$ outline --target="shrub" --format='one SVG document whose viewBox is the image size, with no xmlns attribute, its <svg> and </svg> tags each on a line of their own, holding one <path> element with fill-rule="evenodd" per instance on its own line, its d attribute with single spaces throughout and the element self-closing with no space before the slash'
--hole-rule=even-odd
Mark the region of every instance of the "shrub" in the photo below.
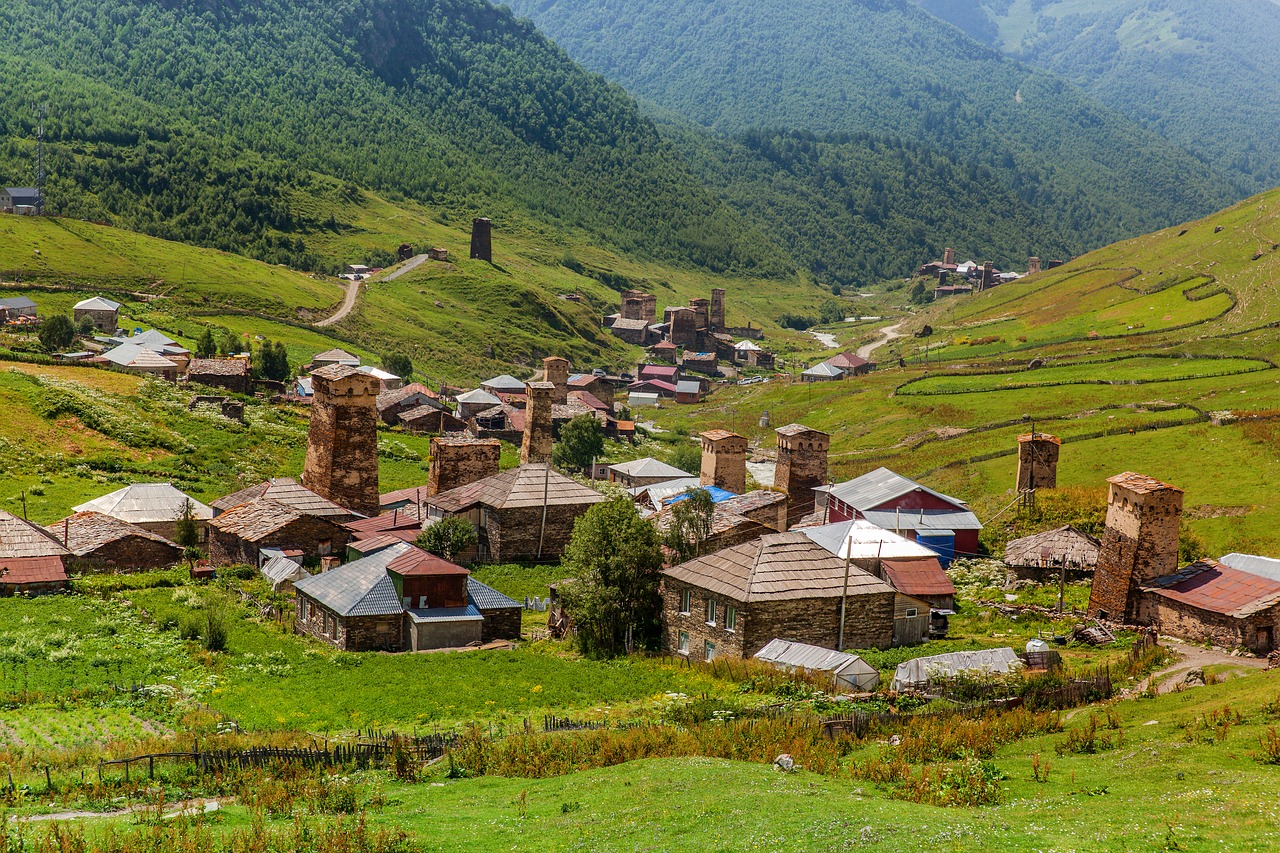
<svg viewBox="0 0 1280 853">
<path fill-rule="evenodd" d="M 228 634 L 225 614 L 220 607 L 210 605 L 205 607 L 204 616 L 205 620 L 204 629 L 204 648 L 210 652 L 220 652 L 226 649 Z"/>
<path fill-rule="evenodd" d="M 1275 727 L 1271 725 L 1259 738 L 1263 751 L 1262 755 L 1257 758 L 1260 762 L 1273 765 L 1280 765 L 1280 736 Z"/>
<path fill-rule="evenodd" d="M 1061 756 L 1069 754 L 1091 754 L 1116 748 L 1123 743 L 1123 730 L 1119 728 L 1119 720 L 1109 716 L 1107 722 L 1115 731 L 1115 736 L 1100 730 L 1099 716 L 1091 712 L 1087 724 L 1069 732 L 1067 738 L 1055 745 L 1055 752 Z"/>
</svg>

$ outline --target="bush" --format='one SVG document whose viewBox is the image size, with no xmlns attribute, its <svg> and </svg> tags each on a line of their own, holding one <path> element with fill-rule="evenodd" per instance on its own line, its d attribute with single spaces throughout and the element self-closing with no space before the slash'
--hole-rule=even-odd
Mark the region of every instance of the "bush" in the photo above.
<svg viewBox="0 0 1280 853">
<path fill-rule="evenodd" d="M 38 334 L 41 345 L 49 352 L 56 352 L 66 349 L 75 339 L 75 330 L 71 319 L 63 314 L 56 314 L 46 319 L 41 323 Z"/>
<path fill-rule="evenodd" d="M 451 516 L 439 520 L 426 527 L 415 541 L 415 546 L 452 562 L 457 560 L 461 555 L 478 542 L 478 534 L 474 526 L 465 518 Z"/>
<path fill-rule="evenodd" d="M 204 628 L 204 645 L 206 650 L 212 652 L 225 651 L 227 644 L 228 632 L 225 614 L 221 608 L 210 605 L 205 607 L 204 616 L 205 621 Z"/>
</svg>

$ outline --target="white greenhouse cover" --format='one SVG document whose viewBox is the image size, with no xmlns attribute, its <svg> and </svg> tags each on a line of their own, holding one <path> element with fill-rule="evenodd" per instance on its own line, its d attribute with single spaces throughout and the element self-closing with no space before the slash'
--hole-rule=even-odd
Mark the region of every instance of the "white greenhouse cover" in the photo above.
<svg viewBox="0 0 1280 853">
<path fill-rule="evenodd" d="M 880 678 L 878 671 L 858 656 L 807 644 L 779 639 L 774 639 L 754 655 L 755 659 L 787 669 L 801 668 L 812 671 L 828 671 L 833 674 L 838 688 L 850 690 L 873 691 L 879 686 Z"/>
<path fill-rule="evenodd" d="M 957 652 L 918 658 L 901 663 L 897 667 L 892 685 L 894 691 L 913 689 L 920 690 L 927 688 L 932 677 L 949 677 L 962 672 L 983 675 L 1007 673 L 1023 665 L 1011 647 Z"/>
</svg>

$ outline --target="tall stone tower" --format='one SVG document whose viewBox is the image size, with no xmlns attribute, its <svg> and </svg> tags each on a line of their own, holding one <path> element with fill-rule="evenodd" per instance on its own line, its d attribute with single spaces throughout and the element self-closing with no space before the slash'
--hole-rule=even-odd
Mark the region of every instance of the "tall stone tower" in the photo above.
<svg viewBox="0 0 1280 853">
<path fill-rule="evenodd" d="M 702 447 L 700 478 L 701 484 L 715 486 L 738 496 L 746 492 L 746 453 L 749 441 L 743 436 L 724 430 L 713 430 L 701 433 Z"/>
<path fill-rule="evenodd" d="M 700 332 L 705 331 L 709 328 L 710 306 L 710 300 L 703 298 L 695 298 L 690 300 L 689 306 L 693 311 L 695 316 L 694 325 L 696 330 Z"/>
<path fill-rule="evenodd" d="M 946 247 L 948 248 L 944 248 L 943 257 L 942 261 L 944 265 L 950 265 L 955 264 L 955 252 L 954 248 Z"/>
<path fill-rule="evenodd" d="M 568 387 L 570 363 L 567 359 L 556 356 L 551 356 L 543 359 L 544 370 L 543 381 L 551 383 L 554 387 L 553 403 L 563 405 L 568 402 Z"/>
<path fill-rule="evenodd" d="M 487 218 L 476 218 L 473 222 L 470 250 L 470 258 L 492 262 L 492 227 L 491 220 Z"/>
<path fill-rule="evenodd" d="M 1028 258 L 1028 274 L 1035 274 L 1042 271 L 1042 260 L 1038 257 L 1033 256 Z"/>
<path fill-rule="evenodd" d="M 1131 622 L 1136 616 L 1138 587 L 1155 578 L 1171 574 L 1178 569 L 1178 537 L 1183 505 L 1183 491 L 1148 476 L 1127 472 L 1110 478 L 1105 532 L 1094 577 L 1088 610 L 1090 615 Z"/>
<path fill-rule="evenodd" d="M 498 474 L 501 448 L 499 440 L 473 438 L 464 434 L 432 437 L 431 442 L 431 457 L 428 475 L 428 485 L 423 497 L 432 496 Z"/>
<path fill-rule="evenodd" d="M 1035 432 L 1018 436 L 1018 462 L 1016 487 L 1019 492 L 1031 489 L 1056 489 L 1056 477 L 1061 441 L 1058 437 L 1040 432 Z"/>
<path fill-rule="evenodd" d="M 553 400 L 555 393 L 555 385 L 549 382 L 531 382 L 526 384 L 525 426 L 523 435 L 520 460 L 521 464 L 550 463 L 553 446 Z"/>
<path fill-rule="evenodd" d="M 816 503 L 815 488 L 826 485 L 828 474 L 828 454 L 830 446 L 830 436 L 820 431 L 794 423 L 777 429 L 777 459 L 774 485 L 784 489 L 788 496 L 788 527 L 814 511 Z"/>
<path fill-rule="evenodd" d="M 379 514 L 379 496 L 376 399 L 381 389 L 379 379 L 347 366 L 331 365 L 312 372 L 313 402 L 303 478 L 304 487 L 341 506 L 369 517 Z"/>
<path fill-rule="evenodd" d="M 723 332 L 726 328 L 725 296 L 727 291 L 723 288 L 713 288 L 711 292 L 710 311 L 710 326 L 712 332 Z"/>
</svg>

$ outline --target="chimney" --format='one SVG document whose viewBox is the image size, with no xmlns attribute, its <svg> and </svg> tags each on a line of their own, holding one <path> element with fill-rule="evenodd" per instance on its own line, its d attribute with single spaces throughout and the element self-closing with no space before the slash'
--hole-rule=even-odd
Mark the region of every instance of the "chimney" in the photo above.
<svg viewBox="0 0 1280 853">
<path fill-rule="evenodd" d="M 1028 258 L 1028 274 L 1035 274 L 1042 271 L 1041 258 L 1033 256 Z"/>
<path fill-rule="evenodd" d="M 943 265 L 951 265 L 956 263 L 955 258 L 955 249 L 949 247 L 944 249 L 943 258 Z"/>
<path fill-rule="evenodd" d="M 497 439 L 478 439 L 462 434 L 437 436 L 431 439 L 431 455 L 426 493 L 428 497 L 481 480 L 499 473 L 500 443 Z"/>
<path fill-rule="evenodd" d="M 722 332 L 726 329 L 725 306 L 725 288 L 712 288 L 711 295 L 709 320 L 711 332 Z"/>
<path fill-rule="evenodd" d="M 702 449 L 700 484 L 718 487 L 736 495 L 743 495 L 746 490 L 746 456 L 748 440 L 744 437 L 725 430 L 714 430 L 701 433 Z"/>
<path fill-rule="evenodd" d="M 830 436 L 823 432 L 794 423 L 777 429 L 777 459 L 774 482 L 776 487 L 784 489 L 788 496 L 788 525 L 792 525 L 815 510 L 816 503 L 815 488 L 826 485 L 828 474 L 828 455 L 830 447 Z"/>
<path fill-rule="evenodd" d="M 481 260 L 492 263 L 492 253 L 491 220 L 487 218 L 476 218 L 473 222 L 470 250 L 470 258 Z"/>
<path fill-rule="evenodd" d="M 544 370 L 543 375 L 543 381 L 551 383 L 554 387 L 554 393 L 553 402 L 560 405 L 566 404 L 568 400 L 568 389 L 569 369 L 570 365 L 567 359 L 555 356 L 550 356 L 543 359 Z"/>
<path fill-rule="evenodd" d="M 526 384 L 525 426 L 522 443 L 520 461 L 522 465 L 540 463 L 550 463 L 553 445 L 552 410 L 555 387 L 551 382 L 531 382 Z"/>
</svg>

